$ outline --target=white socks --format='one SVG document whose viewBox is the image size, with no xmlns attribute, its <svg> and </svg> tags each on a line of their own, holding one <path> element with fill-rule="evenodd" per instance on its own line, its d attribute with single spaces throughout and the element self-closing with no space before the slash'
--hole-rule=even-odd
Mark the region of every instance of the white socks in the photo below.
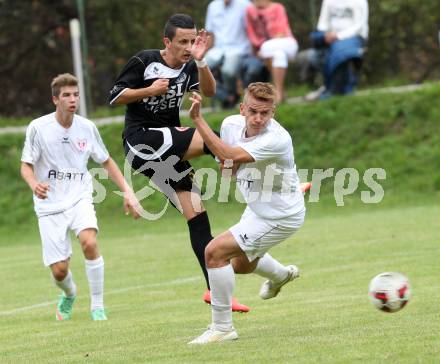
<svg viewBox="0 0 440 364">
<path fill-rule="evenodd" d="M 211 290 L 212 321 L 215 329 L 219 331 L 229 331 L 233 330 L 232 321 L 232 297 L 235 284 L 235 275 L 231 264 L 220 268 L 207 268 Z"/>
<path fill-rule="evenodd" d="M 253 272 L 254 273 L 266 278 L 270 280 L 275 283 L 281 282 L 287 278 L 288 273 L 288 269 L 272 257 L 266 252 L 263 257 L 259 259 L 257 266 Z"/>
<path fill-rule="evenodd" d="M 69 297 L 76 296 L 76 286 L 73 280 L 73 277 L 71 271 L 69 270 L 67 275 L 63 281 L 58 281 L 52 276 L 54 282 L 56 286 L 63 290 L 66 296 Z"/>
<path fill-rule="evenodd" d="M 85 259 L 85 267 L 86 273 L 88 280 L 90 292 L 91 302 L 91 310 L 100 308 L 104 308 L 103 302 L 104 282 L 104 261 L 102 255 L 100 257 L 94 260 L 89 260 Z"/>
</svg>

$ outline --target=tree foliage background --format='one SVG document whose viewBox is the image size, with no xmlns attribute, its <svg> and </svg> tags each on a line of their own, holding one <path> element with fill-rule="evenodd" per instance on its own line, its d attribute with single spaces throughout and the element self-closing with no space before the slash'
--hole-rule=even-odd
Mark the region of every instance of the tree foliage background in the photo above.
<svg viewBox="0 0 440 364">
<path fill-rule="evenodd" d="M 31 116 L 52 110 L 49 85 L 52 78 L 59 73 L 73 72 L 69 26 L 69 19 L 79 17 L 76 0 L 0 0 L 0 78 L 2 82 L 2 102 L 0 106 L 0 116 Z M 144 48 L 162 48 L 162 34 L 164 23 L 170 15 L 180 12 L 191 14 L 199 27 L 203 27 L 208 0 L 84 0 L 88 53 L 88 65 L 91 81 L 92 99 L 94 107 L 106 105 L 108 92 L 116 76 L 130 56 Z M 364 65 L 362 82 L 367 84 L 381 82 L 385 79 L 399 77 L 415 82 L 438 78 L 440 74 L 439 34 L 440 24 L 440 0 L 369 0 L 370 14 L 370 36 Z M 302 49 L 309 47 L 308 35 L 316 23 L 322 0 L 277 0 L 286 6 L 292 29 Z"/>
</svg>

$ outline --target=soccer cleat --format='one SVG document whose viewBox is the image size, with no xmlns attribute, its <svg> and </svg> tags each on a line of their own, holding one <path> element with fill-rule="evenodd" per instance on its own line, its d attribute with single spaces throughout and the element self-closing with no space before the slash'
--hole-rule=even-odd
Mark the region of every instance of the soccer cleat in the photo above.
<svg viewBox="0 0 440 364">
<path fill-rule="evenodd" d="M 188 343 L 189 344 L 191 345 L 196 344 L 206 344 L 216 342 L 230 341 L 238 339 L 238 335 L 234 328 L 230 331 L 219 331 L 214 329 L 210 327 L 201 335 Z"/>
<path fill-rule="evenodd" d="M 76 296 L 68 297 L 66 296 L 64 292 L 63 292 L 59 299 L 57 306 L 56 313 L 56 320 L 61 321 L 66 320 L 70 320 L 72 315 L 73 304 L 75 300 Z"/>
<path fill-rule="evenodd" d="M 279 283 L 275 283 L 269 280 L 265 281 L 262 286 L 260 290 L 259 294 L 262 299 L 270 299 L 277 296 L 281 289 L 284 285 L 298 277 L 299 277 L 299 268 L 294 265 L 287 266 L 288 272 L 287 278 Z"/>
<path fill-rule="evenodd" d="M 107 320 L 107 317 L 104 309 L 103 308 L 99 308 L 91 311 L 91 316 L 93 321 L 103 321 Z"/>
<path fill-rule="evenodd" d="M 304 194 L 311 189 L 312 184 L 310 183 L 312 182 L 306 182 L 304 183 L 300 183 L 300 188 L 303 193 Z"/>
<path fill-rule="evenodd" d="M 239 303 L 237 299 L 233 297 L 232 300 L 232 311 L 235 312 L 240 312 L 245 313 L 250 311 L 250 308 L 247 306 L 240 303 Z M 203 296 L 203 300 L 208 304 L 211 304 L 211 297 L 210 290 L 206 290 Z"/>
</svg>

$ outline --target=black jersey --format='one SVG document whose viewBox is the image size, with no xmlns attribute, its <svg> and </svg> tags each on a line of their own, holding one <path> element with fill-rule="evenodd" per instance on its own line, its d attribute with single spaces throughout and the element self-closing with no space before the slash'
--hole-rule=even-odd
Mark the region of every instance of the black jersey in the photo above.
<svg viewBox="0 0 440 364">
<path fill-rule="evenodd" d="M 189 91 L 198 90 L 199 81 L 197 68 L 194 59 L 183 65 L 178 69 L 173 69 L 167 66 L 161 55 L 159 50 L 145 50 L 138 53 L 129 60 L 118 77 L 111 91 L 109 100 L 111 105 L 127 88 L 134 89 L 149 87 L 156 79 L 169 79 L 168 91 L 165 95 L 153 96 L 126 105 L 124 136 L 128 135 L 130 131 L 139 127 L 169 127 L 180 126 L 179 112 L 185 92 Z"/>
</svg>

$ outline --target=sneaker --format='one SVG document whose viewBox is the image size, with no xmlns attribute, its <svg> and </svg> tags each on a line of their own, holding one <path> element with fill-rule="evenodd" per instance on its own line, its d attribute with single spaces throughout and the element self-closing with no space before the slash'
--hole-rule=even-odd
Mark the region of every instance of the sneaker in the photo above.
<svg viewBox="0 0 440 364">
<path fill-rule="evenodd" d="M 103 321 L 107 320 L 107 317 L 104 309 L 103 308 L 99 308 L 91 311 L 91 316 L 93 321 Z"/>
<path fill-rule="evenodd" d="M 70 320 L 72 315 L 73 304 L 76 298 L 76 296 L 69 297 L 65 295 L 64 291 L 59 299 L 57 306 L 56 313 L 56 320 L 61 321 L 66 320 Z"/>
<path fill-rule="evenodd" d="M 269 299 L 277 296 L 281 289 L 284 285 L 298 277 L 299 277 L 299 268 L 294 265 L 287 266 L 288 271 L 289 269 L 288 276 L 283 281 L 279 283 L 275 283 L 269 280 L 265 281 L 262 286 L 260 290 L 259 294 L 262 299 Z"/>
<path fill-rule="evenodd" d="M 326 87 L 322 86 L 317 89 L 317 90 L 310 92 L 306 95 L 304 96 L 304 100 L 307 101 L 315 101 L 319 99 L 322 93 L 323 94 L 325 92 L 325 88 Z"/>
<path fill-rule="evenodd" d="M 312 182 L 306 182 L 304 183 L 300 183 L 300 188 L 303 194 L 304 194 L 311 189 L 312 184 L 310 183 Z"/>
<path fill-rule="evenodd" d="M 250 308 L 247 306 L 240 303 L 239 303 L 237 299 L 233 297 L 232 300 L 232 311 L 235 312 L 240 312 L 245 313 L 250 311 Z M 203 300 L 208 304 L 211 304 L 211 299 L 210 290 L 206 290 L 203 296 Z"/>
<path fill-rule="evenodd" d="M 216 342 L 230 341 L 238 339 L 238 335 L 234 328 L 230 331 L 219 331 L 214 329 L 210 327 L 201 335 L 188 343 L 188 344 L 192 345 L 193 344 L 206 344 Z"/>
</svg>

